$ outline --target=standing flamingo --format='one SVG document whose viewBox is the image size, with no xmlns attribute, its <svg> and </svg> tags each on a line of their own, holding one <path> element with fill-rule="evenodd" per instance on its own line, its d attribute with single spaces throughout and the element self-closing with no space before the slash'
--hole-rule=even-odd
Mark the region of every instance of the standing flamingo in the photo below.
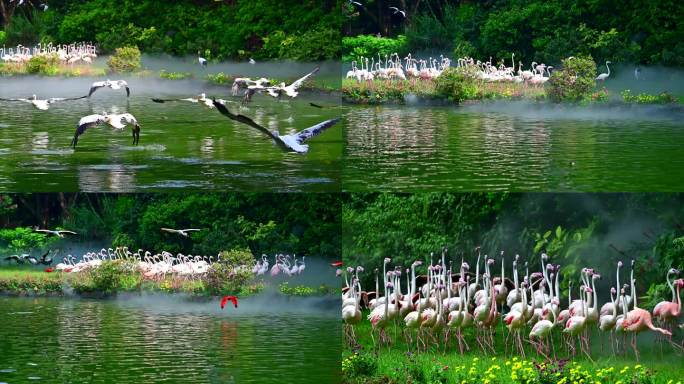
<svg viewBox="0 0 684 384">
<path fill-rule="evenodd" d="M 631 280 L 631 291 L 633 303 L 633 308 L 631 311 L 627 312 L 622 323 L 624 331 L 633 333 L 631 345 L 634 350 L 637 361 L 639 360 L 639 355 L 636 340 L 637 334 L 648 329 L 655 331 L 667 336 L 671 336 L 671 331 L 654 326 L 652 320 L 651 315 L 648 311 L 637 306 L 637 297 L 635 289 L 635 281 L 633 277 L 633 267 L 632 269 L 630 280 Z M 635 263 L 632 260 L 632 265 Z"/>
</svg>

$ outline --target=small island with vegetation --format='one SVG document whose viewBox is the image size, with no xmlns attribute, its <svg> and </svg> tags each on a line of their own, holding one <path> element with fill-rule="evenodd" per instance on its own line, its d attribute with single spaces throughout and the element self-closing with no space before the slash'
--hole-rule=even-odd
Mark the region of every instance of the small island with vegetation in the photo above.
<svg viewBox="0 0 684 384">
<path fill-rule="evenodd" d="M 675 13 L 660 12 L 662 8 L 677 8 L 674 2 L 666 1 L 658 7 L 644 9 L 635 5 L 627 5 L 617 10 L 613 7 L 572 2 L 567 5 L 552 1 L 453 2 L 445 1 L 405 1 L 399 8 L 391 1 L 376 0 L 367 2 L 350 2 L 344 7 L 347 20 L 346 36 L 342 38 L 342 56 L 344 65 L 342 91 L 344 102 L 356 104 L 455 104 L 480 100 L 520 100 L 580 103 L 672 104 L 684 102 L 684 93 L 676 84 L 646 86 L 647 82 L 661 79 L 660 66 L 667 72 L 683 65 L 684 45 L 664 29 L 653 30 L 654 20 L 659 20 L 659 24 L 675 23 Z M 538 15 L 542 13 L 548 16 L 543 23 Z"/>
</svg>

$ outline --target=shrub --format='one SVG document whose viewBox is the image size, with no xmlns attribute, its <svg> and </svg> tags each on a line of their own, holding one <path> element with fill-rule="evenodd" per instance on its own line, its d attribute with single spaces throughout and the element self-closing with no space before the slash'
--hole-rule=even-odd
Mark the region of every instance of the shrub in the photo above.
<svg viewBox="0 0 684 384">
<path fill-rule="evenodd" d="M 239 292 L 249 279 L 253 278 L 252 268 L 254 264 L 254 255 L 248 250 L 243 250 L 239 249 L 237 250 L 224 251 L 219 254 L 220 258 L 220 262 L 213 263 L 206 273 L 205 280 L 207 290 L 212 294 L 234 294 Z"/>
<path fill-rule="evenodd" d="M 377 363 L 375 358 L 368 354 L 363 354 L 355 353 L 342 360 L 342 372 L 346 377 L 369 376 L 374 374 L 377 368 Z"/>
<path fill-rule="evenodd" d="M 548 82 L 549 86 L 547 92 L 550 99 L 556 102 L 566 101 L 575 102 L 588 98 L 595 87 L 596 64 L 591 57 L 572 57 L 562 60 L 563 69 L 553 72 Z"/>
<path fill-rule="evenodd" d="M 7 37 L 6 32 L 2 31 L 0 31 L 0 44 L 5 44 L 6 38 Z"/>
<path fill-rule="evenodd" d="M 465 100 L 476 98 L 478 93 L 477 87 L 475 83 L 475 79 L 468 74 L 467 71 L 459 68 L 451 67 L 444 70 L 436 79 L 436 93 L 455 102 L 461 102 Z"/>
<path fill-rule="evenodd" d="M 109 59 L 107 63 L 111 72 L 132 72 L 141 68 L 141 53 L 137 46 L 117 48 L 114 53 Z"/>
<path fill-rule="evenodd" d="M 320 28 L 304 32 L 303 34 L 288 35 L 279 30 L 272 33 L 263 39 L 263 45 L 256 57 L 267 58 L 279 58 L 303 61 L 316 61 L 334 58 L 339 56 L 340 48 L 339 42 L 341 38 L 339 31 L 327 28 Z"/>
<path fill-rule="evenodd" d="M 26 72 L 30 74 L 38 74 L 42 75 L 53 76 L 57 74 L 58 70 L 58 60 L 57 56 L 51 55 L 49 56 L 34 56 L 27 62 L 26 67 Z"/>
<path fill-rule="evenodd" d="M 376 57 L 379 53 L 381 57 L 397 53 L 401 56 L 406 54 L 408 49 L 407 46 L 406 36 L 400 35 L 395 38 L 378 37 L 371 35 L 360 35 L 353 37 L 346 37 L 342 38 L 342 53 L 343 61 L 349 62 L 357 59 L 362 56 L 365 57 Z"/>
</svg>

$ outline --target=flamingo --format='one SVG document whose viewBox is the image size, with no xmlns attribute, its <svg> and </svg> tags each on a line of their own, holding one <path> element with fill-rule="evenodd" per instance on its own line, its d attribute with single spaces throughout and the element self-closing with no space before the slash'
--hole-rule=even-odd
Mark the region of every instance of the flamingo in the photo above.
<svg viewBox="0 0 684 384">
<path fill-rule="evenodd" d="M 668 336 L 672 336 L 671 332 L 665 329 L 654 326 L 652 321 L 651 314 L 645 309 L 638 308 L 635 287 L 635 281 L 633 277 L 633 269 L 630 277 L 631 283 L 631 292 L 633 296 L 633 309 L 625 314 L 622 324 L 623 330 L 626 332 L 632 332 L 633 334 L 631 345 L 635 353 L 637 361 L 639 360 L 639 355 L 636 343 L 636 338 L 637 334 L 648 329 L 662 334 Z M 634 261 L 633 260 L 632 265 L 633 267 Z"/>
<path fill-rule="evenodd" d="M 605 64 L 607 68 L 608 73 L 602 73 L 597 76 L 595 80 L 604 81 L 610 76 L 610 69 L 608 65 L 612 63 L 611 61 L 606 61 Z"/>
<path fill-rule="evenodd" d="M 111 80 L 107 79 L 106 81 L 101 81 L 92 83 L 89 92 L 87 96 L 89 98 L 93 93 L 99 89 L 104 88 L 109 88 L 113 90 L 117 90 L 125 87 L 127 97 L 130 97 L 130 89 L 126 81 L 122 80 Z"/>
<path fill-rule="evenodd" d="M 183 229 L 179 229 L 163 228 L 162 226 L 161 231 L 180 235 L 184 237 L 189 237 L 189 232 L 196 232 L 201 231 L 201 229 L 193 228 Z"/>
<path fill-rule="evenodd" d="M 78 137 L 84 133 L 89 128 L 97 126 L 106 123 L 117 129 L 123 129 L 127 123 L 132 125 L 133 145 L 137 145 L 139 141 L 140 131 L 141 128 L 135 117 L 131 114 L 127 113 L 121 114 L 107 114 L 106 112 L 101 115 L 97 114 L 88 115 L 80 119 L 73 137 L 71 145 L 74 149 L 78 142 Z M 126 124 L 122 123 L 122 120 L 126 122 Z"/>
</svg>

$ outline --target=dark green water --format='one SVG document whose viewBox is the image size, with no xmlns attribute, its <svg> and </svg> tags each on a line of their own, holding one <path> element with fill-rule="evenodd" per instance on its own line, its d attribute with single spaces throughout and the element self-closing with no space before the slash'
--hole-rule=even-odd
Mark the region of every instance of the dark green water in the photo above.
<svg viewBox="0 0 684 384">
<path fill-rule="evenodd" d="M 272 302 L 267 299 L 252 298 L 241 300 L 238 310 L 231 307 L 221 311 L 217 303 L 193 303 L 174 298 L 154 297 L 107 300 L 14 298 L 0 297 L 0 382 L 13 383 L 45 382 L 50 383 L 330 383 L 339 382 L 341 346 L 339 322 L 336 309 L 339 304 L 328 305 L 329 309 L 314 301 L 280 299 Z"/>
<path fill-rule="evenodd" d="M 49 110 L 41 111 L 26 103 L 0 102 L 0 190 L 16 192 L 85 191 L 99 192 L 148 191 L 170 191 L 182 188 L 243 191 L 336 191 L 340 189 L 340 160 L 342 152 L 342 126 L 336 126 L 309 141 L 310 149 L 307 154 L 285 153 L 263 134 L 253 128 L 227 119 L 214 109 L 187 102 L 158 104 L 151 101 L 151 97 L 172 98 L 186 98 L 205 92 L 212 97 L 229 98 L 230 86 L 216 87 L 197 80 L 177 81 L 133 78 L 127 80 L 131 88 L 131 97 L 127 99 L 124 91 L 99 90 L 89 99 L 52 104 Z M 339 98 L 317 93 L 303 91 L 296 99 L 277 101 L 267 96 L 257 95 L 249 106 L 241 109 L 238 98 L 228 105 L 230 110 L 250 117 L 262 125 L 283 134 L 294 132 L 339 115 L 339 109 L 320 109 L 308 105 L 312 101 L 325 105 L 338 105 Z M 86 94 L 93 79 L 60 79 L 10 78 L 3 80 L 0 97 L 7 98 L 26 97 L 35 92 L 40 98 L 55 97 L 72 97 Z M 107 125 L 87 130 L 80 138 L 76 152 L 69 147 L 77 123 L 81 117 L 102 111 L 133 114 L 142 126 L 139 146 L 133 147 L 130 128 L 119 131 Z"/>
<path fill-rule="evenodd" d="M 399 106 L 369 107 L 349 106 L 346 115 L 343 188 L 348 191 L 416 191 L 439 190 L 472 191 L 681 191 L 684 187 L 684 110 L 660 106 L 627 106 L 563 107 L 545 104 L 504 102 L 455 107 L 421 107 Z"/>
</svg>

